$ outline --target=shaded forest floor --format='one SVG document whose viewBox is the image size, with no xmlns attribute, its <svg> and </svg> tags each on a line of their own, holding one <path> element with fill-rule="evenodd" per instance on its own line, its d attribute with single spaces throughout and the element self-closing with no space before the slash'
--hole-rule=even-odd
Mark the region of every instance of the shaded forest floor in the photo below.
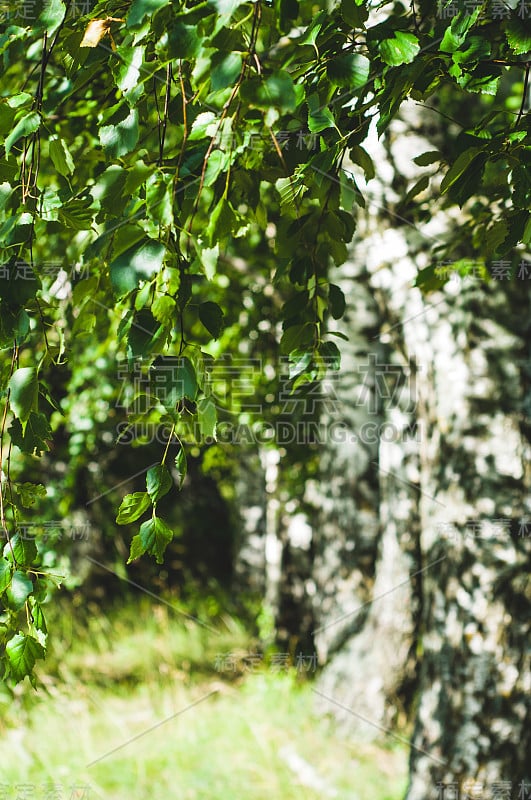
<svg viewBox="0 0 531 800">
<path fill-rule="evenodd" d="M 315 800 L 333 796 L 342 800 L 399 800 L 406 788 L 407 752 L 403 745 L 354 742 L 340 733 L 329 719 L 315 716 L 312 683 L 296 669 L 246 661 L 244 655 L 255 651 L 255 644 L 234 619 L 225 618 L 212 629 L 187 619 L 183 625 L 166 606 L 141 602 L 106 615 L 84 613 L 82 623 L 72 609 L 64 609 L 58 637 L 46 665 L 39 670 L 41 684 L 37 696 L 29 686 L 17 687 L 15 697 L 0 694 L 0 795 L 7 800 L 93 800 L 110 797 L 116 800 L 143 800 L 163 798 L 179 800 Z"/>
</svg>

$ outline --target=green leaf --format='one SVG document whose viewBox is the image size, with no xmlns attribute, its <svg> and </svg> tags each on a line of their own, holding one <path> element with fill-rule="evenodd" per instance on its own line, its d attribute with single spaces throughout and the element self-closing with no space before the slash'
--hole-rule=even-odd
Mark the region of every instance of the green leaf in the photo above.
<svg viewBox="0 0 531 800">
<path fill-rule="evenodd" d="M 11 437 L 12 442 L 23 452 L 32 455 L 40 456 L 42 452 L 50 450 L 46 440 L 52 439 L 52 432 L 47 419 L 42 413 L 36 413 L 32 411 L 30 414 L 24 430 L 19 419 L 14 419 L 8 431 Z"/>
<path fill-rule="evenodd" d="M 16 110 L 13 106 L 12 102 L 9 103 L 5 102 L 0 102 L 0 136 L 7 136 L 11 130 L 17 114 Z M 4 161 L 2 167 L 2 173 L 7 167 L 7 162 Z"/>
<path fill-rule="evenodd" d="M 300 375 L 307 373 L 308 368 L 313 362 L 313 353 L 310 351 L 299 351 L 295 350 L 290 353 L 289 360 L 289 378 L 290 380 Z"/>
<path fill-rule="evenodd" d="M 193 365 L 187 357 L 164 357 L 156 360 L 151 370 L 150 379 L 156 396 L 166 408 L 173 409 L 177 403 L 185 397 L 191 400 L 195 400 L 198 388 L 196 373 Z"/>
<path fill-rule="evenodd" d="M 173 224 L 173 215 L 171 189 L 172 181 L 172 176 L 159 173 L 150 176 L 146 183 L 146 206 L 149 217 L 156 223 L 165 226 L 169 226 Z"/>
<path fill-rule="evenodd" d="M 454 53 L 465 41 L 469 30 L 474 25 L 483 9 L 480 4 L 472 10 L 466 9 L 461 9 L 456 16 L 453 17 L 450 24 L 446 30 L 440 46 L 441 52 Z"/>
<path fill-rule="evenodd" d="M 146 280 L 136 293 L 134 305 L 136 310 L 138 311 L 147 306 L 152 296 L 153 290 L 152 282 Z M 154 317 L 159 321 L 158 316 Z M 152 314 L 153 312 L 153 306 L 152 308 Z"/>
<path fill-rule="evenodd" d="M 446 280 L 441 274 L 437 274 L 435 265 L 434 264 L 420 270 L 417 275 L 414 285 L 417 287 L 421 288 L 422 291 L 427 292 L 438 290 L 445 284 Z"/>
<path fill-rule="evenodd" d="M 186 452 L 182 446 L 179 451 L 175 457 L 175 463 L 178 473 L 178 488 L 181 489 L 187 474 L 187 461 Z"/>
<path fill-rule="evenodd" d="M 112 247 L 112 259 L 115 260 L 121 255 L 135 246 L 140 248 L 142 241 L 143 243 L 154 241 L 146 236 L 141 226 L 125 223 L 125 220 L 121 220 L 114 236 Z M 108 239 L 105 234 L 97 240 L 104 238 L 105 246 L 108 247 Z"/>
<path fill-rule="evenodd" d="M 501 74 L 501 69 L 495 65 L 479 64 L 476 68 L 471 71 L 466 71 L 456 79 L 458 84 L 468 92 L 473 92 L 491 95 L 496 95 Z"/>
<path fill-rule="evenodd" d="M 7 101 L 9 108 L 15 109 L 31 105 L 34 98 L 31 93 L 25 92 L 20 92 L 11 96 Z"/>
<path fill-rule="evenodd" d="M 91 312 L 86 307 L 79 313 L 72 326 L 72 336 L 78 337 L 87 336 L 93 332 L 97 323 L 97 318 L 95 314 Z"/>
<path fill-rule="evenodd" d="M 307 190 L 308 187 L 304 185 L 302 174 L 295 177 L 291 176 L 278 178 L 275 185 L 280 195 L 281 207 L 281 213 L 289 213 L 290 209 L 296 208 L 297 202 Z"/>
<path fill-rule="evenodd" d="M 127 195 L 125 187 L 127 181 L 128 173 L 124 168 L 117 164 L 112 164 L 102 173 L 98 177 L 95 183 L 91 188 L 91 194 L 95 200 L 99 203 L 100 207 L 110 214 L 115 215 L 116 211 L 124 202 L 123 197 Z M 105 244 L 108 245 L 108 238 Z"/>
<path fill-rule="evenodd" d="M 9 182 L 5 181 L 0 184 L 0 211 L 4 211 L 5 207 L 13 192 L 13 188 Z"/>
<path fill-rule="evenodd" d="M 93 224 L 94 212 L 91 207 L 93 202 L 91 197 L 85 198 L 77 198 L 65 203 L 60 207 L 58 212 L 59 220 L 68 228 L 72 229 L 73 231 L 90 230 Z"/>
<path fill-rule="evenodd" d="M 122 525 L 126 525 L 138 519 L 151 505 L 151 500 L 148 492 L 136 492 L 131 494 L 125 495 L 120 505 L 116 519 L 117 524 Z"/>
<path fill-rule="evenodd" d="M 375 177 L 375 170 L 373 162 L 371 158 L 364 148 L 359 145 L 353 145 L 350 149 L 349 153 L 352 161 L 356 164 L 360 165 L 363 169 L 367 180 L 370 180 Z"/>
<path fill-rule="evenodd" d="M 219 150 L 213 150 L 208 158 L 207 167 L 205 171 L 204 184 L 206 186 L 212 186 L 222 171 L 225 171 L 230 160 L 230 153 Z"/>
<path fill-rule="evenodd" d="M 174 297 L 178 294 L 181 284 L 181 275 L 180 270 L 174 267 L 170 267 L 166 266 L 163 273 L 163 277 L 166 287 L 167 292 Z"/>
<path fill-rule="evenodd" d="M 151 279 L 162 267 L 164 256 L 166 251 L 164 243 L 151 239 L 145 238 L 123 252 L 115 258 L 110 265 L 110 276 L 114 292 L 119 297 L 138 287 L 141 279 Z"/>
<path fill-rule="evenodd" d="M 341 0 L 341 14 L 344 20 L 353 28 L 360 28 L 367 19 L 369 14 L 368 8 L 366 6 L 362 1 L 358 2 L 358 0 Z"/>
<path fill-rule="evenodd" d="M 198 402 L 197 407 L 198 418 L 201 434 L 205 438 L 215 438 L 215 434 L 217 419 L 217 414 L 216 405 L 213 397 L 211 396 L 201 398 Z"/>
<path fill-rule="evenodd" d="M 314 338 L 315 326 L 311 323 L 307 323 L 300 325 L 294 325 L 287 328 L 283 334 L 280 343 L 280 352 L 289 354 L 294 350 L 303 350 L 307 347 L 311 347 Z"/>
<path fill-rule="evenodd" d="M 512 16 L 505 29 L 506 38 L 509 45 L 514 52 L 519 55 L 528 54 L 531 50 L 531 20 Z M 521 6 L 522 10 L 525 6 Z"/>
<path fill-rule="evenodd" d="M 0 301 L 0 348 L 12 347 L 15 340 L 20 345 L 29 333 L 30 325 L 29 317 L 24 309 L 15 309 Z"/>
<path fill-rule="evenodd" d="M 135 101 L 143 92 L 143 84 L 139 81 L 143 68 L 143 61 L 145 49 L 143 46 L 132 46 L 123 45 L 116 49 L 122 61 L 114 67 L 113 72 L 115 78 L 116 84 L 123 94 L 128 98 L 128 102 L 132 105 Z"/>
<path fill-rule="evenodd" d="M 319 352 L 325 363 L 328 368 L 336 371 L 340 369 L 341 355 L 339 349 L 335 343 L 330 341 L 320 343 Z"/>
<path fill-rule="evenodd" d="M 382 60 L 387 64 L 391 66 L 396 66 L 407 63 L 411 63 L 419 51 L 420 47 L 417 37 L 413 34 L 400 31 L 395 31 L 393 38 L 385 39 L 379 44 L 379 50 Z"/>
<path fill-rule="evenodd" d="M 201 322 L 214 339 L 218 339 L 223 328 L 223 312 L 219 305 L 210 301 L 199 304 L 199 318 Z"/>
<path fill-rule="evenodd" d="M 140 534 L 138 534 L 133 537 L 130 547 L 130 552 L 127 564 L 131 563 L 139 558 L 146 552 L 147 548 L 145 545 L 144 541 Z"/>
<path fill-rule="evenodd" d="M 33 367 L 24 367 L 16 370 L 11 377 L 8 384 L 10 392 L 10 404 L 16 416 L 24 424 L 29 418 L 31 411 L 36 411 L 38 406 L 38 394 L 39 386 L 37 370 Z"/>
<path fill-rule="evenodd" d="M 281 319 L 289 320 L 300 315 L 308 306 L 309 302 L 309 294 L 307 290 L 294 294 L 284 305 L 281 311 Z"/>
<path fill-rule="evenodd" d="M 481 148 L 477 147 L 472 147 L 461 153 L 445 175 L 441 183 L 440 190 L 442 195 L 459 179 L 474 160 L 481 152 Z"/>
<path fill-rule="evenodd" d="M 171 59 L 192 59 L 196 57 L 201 48 L 202 40 L 198 35 L 196 26 L 187 25 L 180 23 L 173 23 L 168 33 L 168 53 Z"/>
<path fill-rule="evenodd" d="M 168 545 L 173 538 L 174 533 L 161 518 L 155 517 L 143 523 L 138 534 L 132 539 L 129 558 L 127 563 L 131 563 L 142 555 L 147 552 L 155 556 L 157 563 L 162 563 L 164 553 Z"/>
<path fill-rule="evenodd" d="M 22 507 L 27 508 L 34 506 L 38 499 L 44 498 L 47 494 L 45 486 L 42 484 L 37 484 L 29 482 L 22 483 L 16 483 L 15 488 L 20 503 Z"/>
<path fill-rule="evenodd" d="M 489 41 L 482 36 L 470 36 L 467 40 L 465 48 L 458 50 L 453 53 L 452 60 L 456 65 L 464 64 L 469 69 L 473 66 L 477 65 L 480 59 L 487 59 L 491 52 L 491 45 Z"/>
<path fill-rule="evenodd" d="M 329 330 L 326 332 L 330 335 L 336 336 L 337 337 L 344 341 L 349 341 L 349 337 L 340 331 Z"/>
<path fill-rule="evenodd" d="M 242 65 L 242 58 L 240 53 L 220 53 L 215 53 L 212 59 L 212 68 L 210 76 L 212 90 L 216 91 L 233 86 L 241 73 Z"/>
<path fill-rule="evenodd" d="M 145 16 L 149 15 L 153 15 L 161 8 L 169 4 L 171 0 L 133 0 L 127 16 L 127 26 L 131 28 L 136 27 L 142 22 Z"/>
<path fill-rule="evenodd" d="M 17 570 L 13 574 L 11 583 L 6 592 L 7 599 L 11 607 L 15 610 L 20 610 L 24 605 L 28 597 L 31 593 L 33 589 L 33 583 L 24 572 Z"/>
<path fill-rule="evenodd" d="M 90 297 L 94 297 L 96 293 L 98 285 L 98 276 L 92 276 L 79 281 L 73 289 L 73 303 L 74 307 L 80 307 L 85 299 Z"/>
<path fill-rule="evenodd" d="M 407 203 L 419 194 L 427 189 L 429 185 L 430 179 L 429 175 L 423 175 L 409 190 L 404 198 L 404 202 Z"/>
<path fill-rule="evenodd" d="M 34 638 L 21 632 L 12 637 L 7 643 L 6 648 L 6 653 L 12 676 L 17 681 L 21 681 L 25 676 L 29 675 L 32 671 L 37 659 L 42 659 L 46 655 L 43 646 Z"/>
<path fill-rule="evenodd" d="M 64 140 L 60 139 L 56 136 L 50 137 L 49 148 L 50 157 L 55 168 L 58 173 L 64 176 L 70 175 L 74 170 L 74 164 L 72 156 Z"/>
<path fill-rule="evenodd" d="M 508 226 L 506 220 L 500 220 L 496 222 L 486 230 L 483 242 L 485 254 L 490 257 L 504 242 L 508 233 Z"/>
<path fill-rule="evenodd" d="M 29 264 L 23 260 L 13 257 L 6 264 L 2 266 L 0 278 L 0 299 L 4 300 L 11 306 L 23 306 L 34 297 L 42 285 Z"/>
<path fill-rule="evenodd" d="M 516 206 L 523 209 L 528 209 L 531 205 L 531 164 L 522 163 L 513 169 L 513 182 L 514 186 L 513 193 L 513 199 Z"/>
<path fill-rule="evenodd" d="M 188 137 L 188 142 L 192 141 L 203 140 L 208 137 L 209 138 L 214 135 L 217 127 L 216 115 L 212 112 L 208 111 L 199 113 L 192 124 L 190 133 Z"/>
<path fill-rule="evenodd" d="M 31 611 L 31 615 L 33 619 L 33 624 L 35 628 L 45 634 L 47 633 L 47 627 L 44 614 L 41 605 L 36 601 L 32 606 Z"/>
<path fill-rule="evenodd" d="M 159 499 L 168 493 L 172 486 L 172 478 L 167 468 L 162 464 L 158 464 L 148 470 L 146 477 L 146 485 L 148 494 L 154 506 Z"/>
<path fill-rule="evenodd" d="M 330 284 L 329 291 L 329 305 L 331 316 L 336 320 L 341 318 L 345 312 L 346 304 L 345 296 L 341 288 L 333 284 Z"/>
<path fill-rule="evenodd" d="M 522 241 L 526 244 L 531 244 L 531 215 L 528 215 L 527 223 L 526 221 L 523 232 L 521 237 Z"/>
<path fill-rule="evenodd" d="M 335 127 L 335 119 L 330 109 L 322 105 L 318 95 L 314 94 L 308 97 L 307 100 L 309 110 L 308 121 L 308 127 L 311 133 L 318 133 L 326 129 Z"/>
<path fill-rule="evenodd" d="M 212 280 L 216 272 L 217 264 L 219 256 L 219 244 L 215 244 L 212 248 L 203 248 L 198 251 L 199 260 L 208 280 Z"/>
<path fill-rule="evenodd" d="M 46 30 L 49 36 L 55 31 L 62 21 L 66 12 L 66 7 L 62 0 L 45 0 L 43 9 L 40 13 L 35 28 L 37 30 Z"/>
<path fill-rule="evenodd" d="M 367 82 L 370 69 L 370 61 L 363 55 L 352 53 L 342 54 L 332 59 L 327 66 L 327 74 L 330 81 L 337 86 L 353 89 L 357 89 L 363 87 Z"/>
<path fill-rule="evenodd" d="M 4 556 L 9 560 L 13 559 L 16 565 L 28 567 L 32 566 L 38 558 L 38 553 L 34 538 L 29 538 L 25 531 L 23 536 L 17 532 L 11 539 L 4 549 Z"/>
<path fill-rule="evenodd" d="M 4 558 L 0 558 L 0 596 L 4 592 L 11 582 L 12 568 L 11 564 Z"/>
<path fill-rule="evenodd" d="M 288 72 L 280 71 L 264 79 L 256 77 L 247 79 L 243 84 L 240 90 L 240 94 L 243 100 L 253 106 L 264 109 L 277 108 L 283 113 L 295 112 L 298 97 L 293 80 Z"/>
<path fill-rule="evenodd" d="M 170 323 L 175 320 L 177 316 L 176 307 L 176 301 L 171 297 L 165 295 L 161 295 L 152 303 L 151 310 L 154 318 L 160 322 L 165 324 Z"/>
<path fill-rule="evenodd" d="M 227 238 L 230 237 L 237 223 L 237 217 L 230 203 L 225 197 L 221 197 L 211 214 L 209 222 L 206 231 L 206 237 L 211 245 L 218 244 Z"/>
<path fill-rule="evenodd" d="M 20 139 L 33 133 L 39 128 L 41 120 L 40 116 L 37 112 L 32 111 L 21 118 L 15 127 L 7 137 L 5 141 L 5 151 L 7 157 L 13 145 Z"/>
<path fill-rule="evenodd" d="M 37 602 L 42 603 L 47 599 L 49 592 L 49 586 L 46 580 L 42 578 L 35 579 L 33 595 L 32 596 Z M 49 576 L 49 580 L 53 582 L 56 587 L 60 586 L 60 581 L 55 577 Z"/>
<path fill-rule="evenodd" d="M 414 163 L 420 166 L 427 166 L 433 163 L 441 161 L 442 156 L 439 151 L 428 151 L 412 159 Z"/>
<path fill-rule="evenodd" d="M 126 170 L 127 174 L 124 190 L 125 194 L 129 196 L 135 192 L 137 188 L 145 182 L 151 173 L 151 169 L 140 159 Z"/>
<path fill-rule="evenodd" d="M 99 130 L 99 136 L 100 142 L 107 155 L 113 158 L 119 158 L 131 152 L 135 147 L 138 141 L 139 134 L 138 113 L 137 109 L 131 109 L 125 119 L 117 123 L 108 125 L 101 126 Z"/>
<path fill-rule="evenodd" d="M 168 330 L 155 319 L 150 310 L 143 308 L 139 312 L 135 312 L 127 337 L 127 351 L 129 359 L 142 358 L 148 358 L 154 354 L 160 352 L 163 348 L 168 335 Z"/>
</svg>

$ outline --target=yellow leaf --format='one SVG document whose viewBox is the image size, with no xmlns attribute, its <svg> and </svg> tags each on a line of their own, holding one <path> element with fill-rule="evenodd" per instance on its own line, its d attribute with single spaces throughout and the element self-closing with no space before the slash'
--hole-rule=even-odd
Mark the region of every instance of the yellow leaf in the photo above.
<svg viewBox="0 0 531 800">
<path fill-rule="evenodd" d="M 101 40 L 110 32 L 111 21 L 110 17 L 105 19 L 99 19 L 91 20 L 88 25 L 79 47 L 97 47 Z"/>
<path fill-rule="evenodd" d="M 122 22 L 126 21 L 122 18 L 106 17 L 108 18 L 91 20 L 87 27 L 83 38 L 80 44 L 81 47 L 97 47 L 103 38 L 108 34 L 110 37 L 113 50 L 116 49 L 111 32 L 111 22 Z"/>
</svg>

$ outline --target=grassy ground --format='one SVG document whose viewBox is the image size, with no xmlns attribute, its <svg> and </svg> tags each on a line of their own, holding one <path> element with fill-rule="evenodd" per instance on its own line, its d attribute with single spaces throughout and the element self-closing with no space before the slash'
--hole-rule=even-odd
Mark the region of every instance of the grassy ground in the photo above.
<svg viewBox="0 0 531 800">
<path fill-rule="evenodd" d="M 316 717 L 312 710 L 315 698 L 310 681 L 302 681 L 295 669 L 276 671 L 263 664 L 245 672 L 220 671 L 220 655 L 254 651 L 255 645 L 235 622 L 228 618 L 213 631 L 189 621 L 182 625 L 164 605 L 141 603 L 106 617 L 96 614 L 81 628 L 67 613 L 62 620 L 62 635 L 41 678 L 43 686 L 36 698 L 25 688 L 9 705 L 5 699 L 0 711 L 0 797 L 16 800 L 92 800 L 110 797 L 116 800 L 290 800 L 336 797 L 345 800 L 399 800 L 405 790 L 407 753 L 403 746 L 364 744 L 347 740 L 334 730 L 331 720 Z"/>
</svg>

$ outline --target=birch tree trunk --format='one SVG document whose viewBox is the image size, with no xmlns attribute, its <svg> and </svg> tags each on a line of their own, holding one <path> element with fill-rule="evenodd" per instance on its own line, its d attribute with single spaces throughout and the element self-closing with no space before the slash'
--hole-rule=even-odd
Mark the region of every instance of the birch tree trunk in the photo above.
<svg viewBox="0 0 531 800">
<path fill-rule="evenodd" d="M 328 439 L 322 458 L 322 480 L 315 493 L 319 511 L 314 533 L 316 554 L 314 574 L 317 585 L 316 627 L 315 638 L 320 662 L 327 664 L 317 688 L 323 709 L 333 710 L 335 715 L 365 740 L 380 735 L 383 729 L 394 723 L 404 706 L 403 693 L 412 678 L 411 650 L 414 642 L 414 589 L 408 579 L 415 570 L 414 547 L 401 540 L 410 535 L 416 500 L 407 484 L 394 488 L 390 465 L 401 471 L 408 457 L 401 444 L 411 408 L 400 410 L 397 401 L 403 377 L 402 365 L 378 339 L 382 318 L 370 286 L 361 244 L 341 271 L 338 281 L 347 299 L 347 313 L 343 323 L 350 340 L 341 344 L 342 364 L 339 380 L 334 383 L 333 399 L 338 409 L 327 417 Z M 381 436 L 387 431 L 385 446 L 381 447 Z M 385 427 L 389 415 L 393 413 L 393 423 Z"/>
<path fill-rule="evenodd" d="M 368 282 L 346 264 L 344 287 L 352 279 L 348 297 L 361 304 L 347 322 L 356 342 L 367 310 L 378 306 L 379 340 L 367 335 L 362 347 L 363 359 L 371 356 L 382 424 L 377 445 L 361 448 L 356 441 L 342 450 L 331 442 L 323 459 L 323 481 L 331 481 L 331 496 L 324 497 L 315 535 L 319 543 L 315 574 L 325 599 L 320 607 L 321 629 L 316 633 L 320 656 L 328 661 L 318 688 L 322 701 L 357 733 L 364 721 L 376 731 L 392 721 L 398 686 L 416 687 L 416 718 L 411 747 L 409 798 L 528 797 L 525 756 L 529 751 L 529 665 L 528 644 L 530 598 L 528 578 L 531 525 L 526 495 L 529 473 L 529 349 L 529 281 L 480 285 L 477 275 L 425 297 L 412 285 L 418 270 L 430 264 L 432 245 L 452 233 L 453 218 L 435 207 L 432 217 L 420 229 L 396 214 L 396 175 L 404 174 L 409 185 L 417 179 L 411 157 L 435 148 L 422 134 L 422 122 L 411 108 L 393 127 L 385 143 L 372 141 L 369 151 L 378 164 L 378 178 L 354 255 L 368 269 Z M 392 364 L 399 364 L 405 377 L 415 375 L 415 384 L 388 403 L 378 386 L 378 370 Z M 346 370 L 340 391 L 354 399 L 357 385 L 349 376 L 360 367 L 360 350 L 343 348 Z M 347 418 L 354 440 L 368 413 L 355 404 Z M 413 648 L 418 655 L 419 673 L 410 668 Z M 362 606 L 360 613 L 347 613 L 352 606 Z"/>
<path fill-rule="evenodd" d="M 422 562 L 440 561 L 436 570 L 426 570 L 423 581 L 422 662 L 419 686 L 419 705 L 411 753 L 411 779 L 408 800 L 426 797 L 427 788 L 434 797 L 457 792 L 484 796 L 510 783 L 513 797 L 529 776 L 529 692 L 530 686 L 529 639 L 530 597 L 528 577 L 531 529 L 525 495 L 530 449 L 521 425 L 525 402 L 523 359 L 530 308 L 525 285 L 488 289 L 462 286 L 454 296 L 420 319 L 415 344 L 431 354 L 431 386 L 423 387 L 425 435 L 421 480 Z"/>
</svg>

